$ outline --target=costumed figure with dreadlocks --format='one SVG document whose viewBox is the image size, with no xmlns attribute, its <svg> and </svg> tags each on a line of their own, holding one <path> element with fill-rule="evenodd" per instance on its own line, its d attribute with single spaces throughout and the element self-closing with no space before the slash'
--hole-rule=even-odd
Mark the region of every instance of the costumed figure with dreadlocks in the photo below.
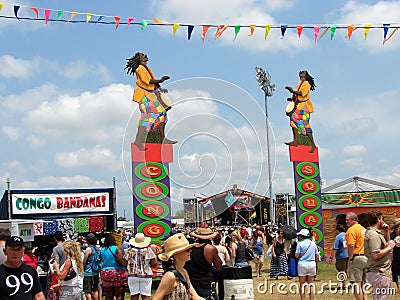
<svg viewBox="0 0 400 300">
<path fill-rule="evenodd" d="M 284 143 L 287 145 L 292 146 L 299 146 L 299 135 L 308 136 L 311 143 L 311 148 L 309 152 L 312 153 L 315 151 L 316 147 L 314 140 L 310 123 L 310 115 L 314 112 L 314 108 L 310 98 L 310 91 L 314 91 L 316 86 L 314 82 L 314 78 L 305 70 L 299 72 L 300 80 L 295 90 L 291 86 L 286 86 L 285 89 L 289 90 L 293 94 L 292 98 L 288 98 L 288 101 L 292 101 L 288 105 L 286 109 L 286 113 L 290 118 L 290 125 L 292 129 L 293 135 L 293 141 Z"/>
<path fill-rule="evenodd" d="M 150 130 L 154 130 L 158 129 L 161 135 L 162 143 L 167 144 L 174 144 L 178 142 L 165 138 L 165 125 L 167 121 L 167 112 L 171 107 L 169 103 L 163 100 L 164 95 L 160 94 L 168 92 L 159 85 L 170 78 L 169 76 L 163 76 L 159 79 L 156 79 L 151 69 L 147 66 L 148 58 L 146 54 L 141 53 L 137 53 L 132 57 L 127 60 L 126 69 L 128 74 L 132 76 L 134 72 L 137 78 L 132 100 L 139 104 L 139 108 L 141 112 L 141 116 L 138 123 L 138 131 L 134 143 L 140 151 L 144 151 L 147 149 L 142 145 L 146 140 L 147 134 Z"/>
</svg>

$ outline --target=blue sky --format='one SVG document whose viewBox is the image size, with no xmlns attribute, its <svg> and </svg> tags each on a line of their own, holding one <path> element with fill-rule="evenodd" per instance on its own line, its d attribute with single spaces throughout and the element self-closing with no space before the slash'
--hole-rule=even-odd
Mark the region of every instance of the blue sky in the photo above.
<svg viewBox="0 0 400 300">
<path fill-rule="evenodd" d="M 267 69 L 277 90 L 268 100 L 269 124 L 272 133 L 271 148 L 273 171 L 273 193 L 293 192 L 293 171 L 284 142 L 291 140 L 291 132 L 284 111 L 288 94 L 284 87 L 297 85 L 299 69 L 307 69 L 315 78 L 317 88 L 312 94 L 315 111 L 311 120 L 316 142 L 319 147 L 321 176 L 327 186 L 356 175 L 400 186 L 398 147 L 398 99 L 400 95 L 398 69 L 400 34 L 396 34 L 383 46 L 383 29 L 371 29 L 365 41 L 363 28 L 355 30 L 350 40 L 346 39 L 347 30 L 337 29 L 333 40 L 329 40 L 329 32 L 315 44 L 313 29 L 305 28 L 299 41 L 296 29 L 287 29 L 283 40 L 278 29 L 272 29 L 265 41 L 263 28 L 256 28 L 253 36 L 248 36 L 250 29 L 243 27 L 234 42 L 234 28 L 228 28 L 218 40 L 211 40 L 215 33 L 215 28 L 210 29 L 203 44 L 201 40 L 201 26 L 196 26 L 188 42 L 185 27 L 181 26 L 173 36 L 172 26 L 149 26 L 142 31 L 139 25 L 121 26 L 95 24 L 33 21 L 0 18 L 0 142 L 0 180 L 6 189 L 6 179 L 10 178 L 13 189 L 112 187 L 112 178 L 117 177 L 118 214 L 132 217 L 131 177 L 129 143 L 133 140 L 139 115 L 136 104 L 131 101 L 134 79 L 124 72 L 125 59 L 140 51 L 149 55 L 149 65 L 157 76 L 168 75 L 172 78 L 166 83 L 174 108 L 169 112 L 168 136 L 180 142 L 174 147 L 175 161 L 170 168 L 174 211 L 178 210 L 183 197 L 191 197 L 196 192 L 212 196 L 237 184 L 241 188 L 261 194 L 267 194 L 267 160 L 265 138 L 264 96 L 255 79 L 255 66 Z M 264 1 L 189 1 L 175 0 L 153 1 L 3 1 L 1 16 L 14 16 L 12 4 L 21 5 L 19 16 L 35 17 L 27 7 L 39 7 L 39 16 L 43 18 L 43 9 L 58 10 L 109 16 L 120 16 L 123 23 L 129 17 L 135 17 L 137 21 L 154 17 L 163 21 L 186 24 L 241 25 L 257 24 L 320 25 L 340 24 L 394 24 L 400 20 L 400 1 L 308 1 L 286 0 Z M 78 15 L 75 19 L 85 20 L 85 15 Z"/>
</svg>

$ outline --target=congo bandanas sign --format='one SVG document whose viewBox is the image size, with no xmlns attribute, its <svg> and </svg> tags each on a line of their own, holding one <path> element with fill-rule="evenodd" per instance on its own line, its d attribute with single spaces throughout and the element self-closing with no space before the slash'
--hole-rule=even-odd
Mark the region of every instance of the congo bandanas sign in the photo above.
<svg viewBox="0 0 400 300">
<path fill-rule="evenodd" d="M 308 152 L 310 147 L 302 146 L 298 146 L 296 147 L 290 146 L 290 159 L 293 163 L 294 169 L 294 175 L 295 189 L 297 208 L 297 226 L 299 231 L 302 228 L 311 229 L 322 258 L 324 255 L 324 247 L 323 232 L 322 213 L 321 190 L 318 148 L 312 153 Z"/>
<path fill-rule="evenodd" d="M 152 244 L 162 245 L 164 239 L 169 236 L 171 225 L 171 214 L 169 168 L 169 163 L 173 161 L 172 150 L 172 145 L 168 144 L 146 144 L 147 151 L 139 151 L 133 143 L 132 146 L 132 177 L 133 199 L 134 219 L 135 233 L 141 232 L 152 239 Z"/>
</svg>

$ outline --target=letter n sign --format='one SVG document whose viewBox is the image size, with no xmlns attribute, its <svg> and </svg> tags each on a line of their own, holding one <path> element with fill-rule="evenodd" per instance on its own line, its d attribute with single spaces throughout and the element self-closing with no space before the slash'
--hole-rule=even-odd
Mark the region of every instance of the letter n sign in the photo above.
<svg viewBox="0 0 400 300">
<path fill-rule="evenodd" d="M 132 179 L 133 201 L 134 219 L 135 233 L 141 232 L 152 239 L 152 244 L 162 245 L 164 239 L 169 236 L 171 225 L 171 214 L 169 168 L 169 163 L 173 161 L 173 149 L 171 144 L 154 144 L 146 143 L 146 151 L 139 151 L 132 142 L 131 148 L 132 154 Z"/>
<path fill-rule="evenodd" d="M 324 255 L 324 250 L 323 229 L 322 216 L 321 193 L 320 176 L 319 163 L 318 148 L 312 153 L 308 153 L 310 147 L 300 145 L 296 147 L 290 146 L 289 150 L 290 154 L 290 159 L 293 163 L 294 169 L 294 175 L 295 189 L 297 208 L 297 226 L 299 231 L 302 228 L 311 228 L 322 258 Z"/>
</svg>

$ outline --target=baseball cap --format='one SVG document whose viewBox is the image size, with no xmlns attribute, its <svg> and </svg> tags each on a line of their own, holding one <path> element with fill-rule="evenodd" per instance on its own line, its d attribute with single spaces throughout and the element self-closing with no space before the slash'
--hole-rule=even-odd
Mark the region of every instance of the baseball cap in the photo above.
<svg viewBox="0 0 400 300">
<path fill-rule="evenodd" d="M 24 246 L 24 242 L 23 239 L 17 236 L 12 236 L 8 239 L 7 240 L 5 244 L 5 247 L 23 246 Z"/>
<path fill-rule="evenodd" d="M 298 235 L 304 236 L 306 237 L 310 236 L 310 234 L 309 230 L 308 230 L 304 228 L 300 230 L 297 234 Z"/>
</svg>

